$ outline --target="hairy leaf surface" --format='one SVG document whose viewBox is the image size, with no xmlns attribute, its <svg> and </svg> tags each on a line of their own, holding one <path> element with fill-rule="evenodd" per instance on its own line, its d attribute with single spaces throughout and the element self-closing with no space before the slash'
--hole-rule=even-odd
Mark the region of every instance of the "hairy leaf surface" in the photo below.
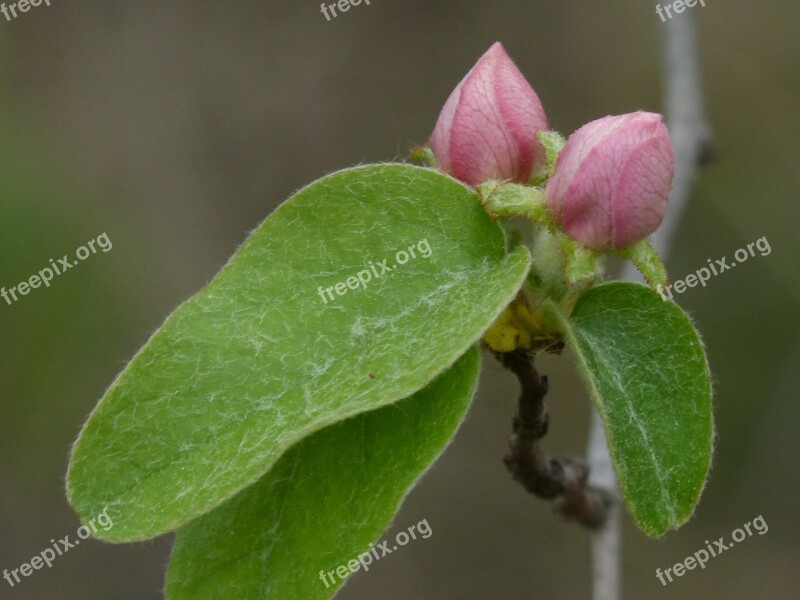
<svg viewBox="0 0 800 600">
<path fill-rule="evenodd" d="M 703 346 L 689 318 L 676 304 L 662 300 L 655 292 L 639 284 L 619 282 L 597 286 L 580 297 L 569 320 L 568 337 L 604 422 L 612 457 L 626 502 L 638 526 L 648 535 L 659 536 L 678 527 L 690 517 L 702 491 L 710 467 L 713 439 L 710 377 Z"/>
<path fill-rule="evenodd" d="M 354 168 L 332 174 L 299 191 L 260 225 L 210 284 L 176 310 L 119 375 L 89 419 L 73 451 L 67 485 L 70 501 L 85 521 L 108 509 L 115 526 L 101 536 L 110 541 L 131 541 L 153 537 L 176 528 L 211 509 L 262 477 L 288 448 L 314 432 L 341 420 L 404 399 L 425 386 L 466 352 L 516 294 L 528 270 L 530 258 L 524 247 L 508 252 L 501 228 L 486 215 L 474 190 L 430 169 L 390 164 Z M 374 274 L 364 287 L 352 288 L 357 273 Z M 335 298 L 324 297 L 330 287 Z"/>
<path fill-rule="evenodd" d="M 353 417 L 314 434 L 290 449 L 266 476 L 218 508 L 180 529 L 167 576 L 166 596 L 168 600 L 196 600 L 230 598 L 241 600 L 281 600 L 292 598 L 319 600 L 330 598 L 343 582 L 337 575 L 326 575 L 364 554 L 387 527 L 409 489 L 448 444 L 465 415 L 475 389 L 480 361 L 476 346 L 425 389 L 393 405 Z M 377 562 L 374 555 L 362 557 L 367 570 Z M 368 576 L 360 564 L 351 563 L 357 576 Z M 428 522 L 422 533 L 429 537 L 437 524 Z M 391 553 L 397 546 L 393 537 L 386 547 Z M 399 530 L 406 531 L 413 523 L 398 523 Z M 412 544 L 425 543 L 420 533 Z"/>
</svg>

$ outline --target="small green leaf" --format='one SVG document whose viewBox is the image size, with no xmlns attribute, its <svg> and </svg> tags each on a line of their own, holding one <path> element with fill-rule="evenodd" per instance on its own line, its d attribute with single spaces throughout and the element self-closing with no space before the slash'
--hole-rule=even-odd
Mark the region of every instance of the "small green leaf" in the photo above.
<svg viewBox="0 0 800 600">
<path fill-rule="evenodd" d="M 598 281 L 602 273 L 602 268 L 601 264 L 602 256 L 591 249 L 574 240 L 559 230 L 556 235 L 560 247 L 565 256 L 564 277 L 570 287 L 580 283 L 586 285 L 594 281 Z"/>
<path fill-rule="evenodd" d="M 132 541 L 161 535 L 204 513 L 262 477 L 288 448 L 316 431 L 341 420 L 395 402 L 424 387 L 474 344 L 513 298 L 524 281 L 531 258 L 522 246 L 508 253 L 501 228 L 486 215 L 476 191 L 434 170 L 391 164 L 347 169 L 324 178 L 299 191 L 258 227 L 210 284 L 176 310 L 116 379 L 87 422 L 73 450 L 67 484 L 69 500 L 85 522 L 107 509 L 115 525 L 102 535 L 110 541 Z M 374 275 L 364 287 L 351 286 L 359 272 L 364 280 L 371 271 Z"/>
<path fill-rule="evenodd" d="M 562 307 L 572 307 L 579 296 L 591 286 L 600 282 L 603 272 L 603 256 L 575 241 L 562 232 L 540 229 L 535 236 L 533 251 L 533 265 L 529 277 L 532 287 L 543 302 L 547 299 L 558 300 Z"/>
<path fill-rule="evenodd" d="M 676 304 L 662 300 L 655 292 L 640 284 L 617 282 L 596 286 L 580 298 L 565 326 L 567 337 L 605 425 L 612 457 L 626 502 L 638 526 L 647 534 L 656 537 L 678 527 L 690 517 L 700 497 L 710 466 L 713 437 L 710 377 L 703 346 L 689 318 Z"/>
<path fill-rule="evenodd" d="M 415 146 L 410 153 L 410 160 L 415 164 L 436 169 L 438 168 L 438 163 L 431 147 L 426 145 L 422 146 Z"/>
<path fill-rule="evenodd" d="M 480 360 L 475 346 L 461 360 L 429 386 L 397 404 L 353 417 L 308 437 L 285 454 L 266 476 L 215 510 L 180 529 L 167 575 L 166 594 L 167 600 L 195 600 L 229 598 L 243 600 L 330 599 L 342 582 L 338 577 L 320 577 L 320 571 L 330 572 L 365 553 L 387 527 L 409 490 L 449 442 L 463 419 L 475 389 Z M 375 557 L 369 556 L 363 559 L 366 564 Z"/>
<path fill-rule="evenodd" d="M 552 222 L 545 202 L 543 190 L 533 186 L 497 181 L 489 181 L 478 186 L 478 190 L 482 197 L 484 205 L 488 213 L 494 218 L 518 216 L 526 218 L 535 223 L 540 223 L 552 228 Z"/>
<path fill-rule="evenodd" d="M 668 281 L 666 269 L 656 251 L 649 240 L 645 239 L 622 250 L 617 251 L 618 256 L 631 261 L 642 274 L 650 287 L 657 291 L 666 286 Z"/>
<path fill-rule="evenodd" d="M 556 131 L 543 131 L 536 134 L 537 138 L 542 145 L 545 151 L 545 161 L 543 166 L 532 177 L 530 183 L 534 185 L 540 185 L 546 182 L 554 173 L 558 156 L 566 143 L 566 139 L 561 134 Z"/>
</svg>

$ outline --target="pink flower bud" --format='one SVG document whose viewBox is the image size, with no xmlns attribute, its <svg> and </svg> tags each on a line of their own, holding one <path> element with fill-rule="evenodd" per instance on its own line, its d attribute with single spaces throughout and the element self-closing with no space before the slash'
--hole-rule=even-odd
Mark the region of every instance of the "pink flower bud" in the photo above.
<svg viewBox="0 0 800 600">
<path fill-rule="evenodd" d="M 544 160 L 544 151 L 535 134 L 547 129 L 547 120 L 540 100 L 500 43 L 495 43 L 481 58 L 450 95 L 440 115 L 430 141 L 430 145 L 441 169 L 454 177 L 471 185 L 476 185 L 492 179 L 525 183 Z"/>
<path fill-rule="evenodd" d="M 588 123 L 572 134 L 559 155 L 554 174 L 548 183 L 545 195 L 550 212 L 556 223 L 574 239 L 593 249 L 621 249 L 645 238 L 661 225 L 665 212 L 675 167 L 673 145 L 660 114 L 637 112 L 619 116 L 610 116 Z"/>
</svg>

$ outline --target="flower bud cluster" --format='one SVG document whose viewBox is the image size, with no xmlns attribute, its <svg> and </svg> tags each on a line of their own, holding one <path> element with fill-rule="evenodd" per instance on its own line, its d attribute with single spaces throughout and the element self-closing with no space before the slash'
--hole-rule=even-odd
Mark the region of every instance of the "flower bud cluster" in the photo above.
<svg viewBox="0 0 800 600">
<path fill-rule="evenodd" d="M 617 116 L 608 116 L 586 124 L 572 134 L 558 156 L 553 174 L 547 182 L 544 194 L 551 220 L 573 239 L 594 250 L 607 251 L 625 248 L 647 237 L 662 223 L 675 169 L 674 147 L 660 115 L 643 111 Z M 539 98 L 499 42 L 495 43 L 481 58 L 454 90 L 445 104 L 430 140 L 430 146 L 441 170 L 472 186 L 494 180 L 527 183 L 546 168 L 546 152 L 536 134 L 548 130 L 547 118 Z"/>
</svg>

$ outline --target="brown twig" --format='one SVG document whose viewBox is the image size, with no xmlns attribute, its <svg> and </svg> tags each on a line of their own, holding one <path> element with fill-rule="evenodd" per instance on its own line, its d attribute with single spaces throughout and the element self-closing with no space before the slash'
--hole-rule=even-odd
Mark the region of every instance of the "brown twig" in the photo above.
<svg viewBox="0 0 800 600">
<path fill-rule="evenodd" d="M 539 443 L 548 431 L 549 417 L 544 399 L 548 389 L 547 376 L 540 376 L 535 368 L 533 355 L 523 350 L 516 350 L 508 353 L 494 353 L 502 365 L 516 375 L 520 383 L 521 389 L 517 413 L 513 420 L 513 431 L 510 441 L 510 449 L 504 460 L 514 479 L 535 496 L 548 500 L 557 499 L 557 510 L 562 516 L 594 529 L 605 521 L 610 499 L 606 493 L 587 484 L 588 470 L 583 461 L 572 459 L 557 460 L 549 457 Z"/>
</svg>

